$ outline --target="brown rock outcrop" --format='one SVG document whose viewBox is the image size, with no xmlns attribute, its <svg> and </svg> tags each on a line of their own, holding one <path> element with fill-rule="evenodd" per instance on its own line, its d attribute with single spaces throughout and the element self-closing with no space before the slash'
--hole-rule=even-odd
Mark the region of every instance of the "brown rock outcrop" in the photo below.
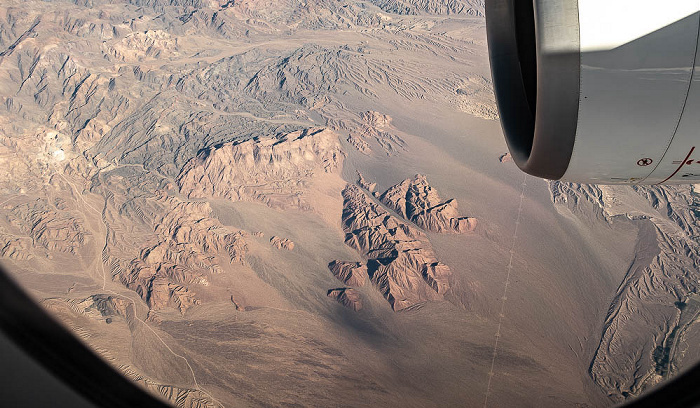
<svg viewBox="0 0 700 408">
<path fill-rule="evenodd" d="M 372 151 L 370 144 L 365 140 L 362 134 L 354 133 L 350 133 L 346 140 L 352 145 L 355 149 L 364 154 L 369 155 Z"/>
<path fill-rule="evenodd" d="M 177 180 L 181 192 L 189 197 L 221 197 L 236 201 L 260 201 L 273 208 L 288 208 L 311 209 L 310 205 L 304 200 L 304 191 L 312 177 L 318 173 L 338 171 L 344 158 L 337 135 L 330 130 L 319 128 L 311 128 L 289 133 L 278 138 L 264 137 L 239 142 L 235 141 L 208 148 L 201 152 L 184 166 Z"/>
<path fill-rule="evenodd" d="M 241 231 L 230 231 L 210 216 L 211 209 L 208 203 L 185 203 L 170 199 L 171 209 L 156 223 L 155 232 L 159 242 L 142 249 L 140 255 L 129 264 L 119 275 L 120 280 L 126 287 L 135 291 L 144 299 L 152 310 L 157 310 L 167 307 L 175 307 L 183 314 L 190 307 L 199 303 L 189 285 L 209 285 L 208 275 L 220 271 L 216 255 L 223 254 L 231 262 L 244 264 L 247 247 Z"/>
<path fill-rule="evenodd" d="M 27 234 L 31 240 L 33 247 L 45 249 L 51 251 L 76 254 L 77 250 L 84 246 L 90 234 L 83 224 L 83 220 L 76 212 L 64 211 L 53 208 L 46 200 L 41 199 L 31 203 L 22 204 L 13 208 L 11 216 L 12 222 L 23 234 Z M 7 255 L 14 254 L 21 258 L 27 256 L 26 252 L 21 256 L 22 248 L 28 249 L 25 242 L 16 241 L 12 242 L 8 241 L 2 251 Z"/>
<path fill-rule="evenodd" d="M 355 311 L 361 310 L 363 306 L 361 297 L 359 292 L 354 289 L 350 288 L 341 288 L 329 290 L 327 296 L 335 300 L 344 306 Z"/>
<path fill-rule="evenodd" d="M 376 182 L 368 182 L 364 177 L 358 170 L 357 172 L 358 178 L 357 183 L 360 187 L 368 191 L 369 192 L 374 194 L 377 184 Z"/>
<path fill-rule="evenodd" d="M 236 297 L 234 295 L 230 295 L 230 300 L 235 307 L 237 311 L 244 311 L 246 310 L 246 306 Z"/>
<path fill-rule="evenodd" d="M 30 243 L 28 239 L 20 238 L 6 238 L 0 237 L 0 258 L 5 258 L 15 260 L 27 260 L 31 258 L 30 249 Z"/>
<path fill-rule="evenodd" d="M 427 301 L 442 299 L 442 295 L 449 287 L 450 269 L 446 266 L 441 266 L 436 258 L 431 245 L 424 233 L 392 216 L 380 206 L 374 202 L 356 186 L 349 185 L 343 190 L 344 204 L 342 218 L 346 244 L 357 250 L 368 258 L 368 273 L 372 281 L 396 311 Z"/>
<path fill-rule="evenodd" d="M 135 32 L 128 35 L 112 46 L 108 46 L 102 45 L 106 53 L 121 61 L 139 61 L 149 58 L 165 58 L 177 55 L 177 39 L 166 32 L 161 30 L 149 30 L 144 32 Z"/>
<path fill-rule="evenodd" d="M 117 296 L 102 294 L 97 294 L 89 297 L 80 302 L 78 305 L 86 314 L 93 310 L 99 313 L 101 317 L 107 317 L 107 318 L 116 316 L 127 317 L 127 309 L 131 303 Z"/>
<path fill-rule="evenodd" d="M 436 190 L 429 185 L 426 177 L 419 174 L 412 179 L 407 179 L 387 190 L 380 198 L 382 202 L 406 219 L 411 221 L 428 231 L 442 233 L 464 233 L 476 229 L 477 219 L 469 217 L 460 217 L 456 199 L 451 199 L 443 202 Z"/>
<path fill-rule="evenodd" d="M 451 274 L 451 271 L 448 266 L 440 262 L 435 262 L 435 263 L 423 265 L 422 274 L 427 283 L 439 294 L 445 294 L 449 287 L 449 278 Z"/>
<path fill-rule="evenodd" d="M 170 281 L 173 275 L 168 274 L 162 277 L 156 277 L 150 283 L 149 291 L 150 295 L 146 301 L 151 310 L 158 310 L 167 307 L 172 307 L 177 309 L 184 314 L 186 310 L 195 305 L 201 302 L 195 298 L 195 294 L 186 287 Z"/>
<path fill-rule="evenodd" d="M 335 260 L 330 262 L 328 266 L 330 270 L 337 279 L 350 286 L 356 287 L 363 286 L 368 278 L 367 266 L 360 262 L 346 262 Z"/>
<path fill-rule="evenodd" d="M 49 250 L 54 251 L 74 253 L 76 249 L 84 244 L 85 237 L 87 233 L 79 220 L 72 218 L 66 218 L 60 217 L 50 211 L 42 214 L 37 214 L 35 223 L 32 229 L 32 237 L 35 243 L 37 243 Z"/>
<path fill-rule="evenodd" d="M 278 249 L 282 249 L 286 250 L 291 251 L 293 250 L 295 245 L 294 242 L 286 238 L 281 238 L 277 236 L 274 236 L 270 238 L 270 242 L 272 246 Z"/>
</svg>

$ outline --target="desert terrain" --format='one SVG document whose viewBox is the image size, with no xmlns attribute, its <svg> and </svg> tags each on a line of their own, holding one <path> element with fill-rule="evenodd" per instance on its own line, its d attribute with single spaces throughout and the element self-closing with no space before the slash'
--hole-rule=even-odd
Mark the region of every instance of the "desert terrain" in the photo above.
<svg viewBox="0 0 700 408">
<path fill-rule="evenodd" d="M 120 372 L 177 407 L 605 407 L 632 397 L 697 362 L 700 337 L 700 245 L 700 186 L 609 187 L 550 182 L 523 175 L 509 158 L 498 121 L 487 57 L 483 0 L 126 0 L 6 1 L 0 4 L 0 262 L 33 297 Z"/>
</svg>

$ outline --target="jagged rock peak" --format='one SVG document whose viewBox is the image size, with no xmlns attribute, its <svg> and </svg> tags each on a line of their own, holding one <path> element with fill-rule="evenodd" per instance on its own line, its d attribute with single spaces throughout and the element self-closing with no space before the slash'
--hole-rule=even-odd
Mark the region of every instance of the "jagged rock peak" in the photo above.
<svg viewBox="0 0 700 408">
<path fill-rule="evenodd" d="M 294 242 L 286 238 L 282 238 L 277 236 L 272 236 L 270 239 L 270 244 L 274 247 L 278 249 L 282 249 L 286 250 L 291 251 L 293 250 L 295 245 Z"/>
<path fill-rule="evenodd" d="M 407 179 L 387 190 L 380 198 L 382 202 L 406 219 L 431 232 L 445 233 L 449 232 L 462 233 L 472 231 L 476 228 L 477 220 L 471 217 L 460 217 L 458 210 L 458 204 L 454 198 L 443 202 L 435 189 L 430 186 L 425 176 L 418 174 L 412 179 Z"/>
<path fill-rule="evenodd" d="M 377 184 L 376 182 L 368 182 L 364 177 L 358 170 L 357 172 L 358 178 L 357 183 L 360 187 L 367 191 L 374 194 Z"/>
<path fill-rule="evenodd" d="M 327 296 L 335 300 L 344 306 L 355 311 L 361 310 L 363 306 L 361 296 L 359 292 L 354 289 L 350 288 L 340 288 L 338 289 L 333 289 L 328 291 Z"/>
<path fill-rule="evenodd" d="M 387 300 L 396 312 L 424 302 L 442 300 L 442 294 L 449 290 L 451 270 L 446 265 L 440 264 L 427 237 L 420 230 L 402 222 L 376 203 L 359 188 L 354 185 L 349 185 L 343 190 L 344 204 L 342 218 L 346 244 L 360 252 L 367 260 L 368 274 L 372 282 Z"/>
<path fill-rule="evenodd" d="M 350 286 L 357 287 L 364 285 L 368 278 L 367 266 L 361 262 L 347 262 L 335 260 L 328 264 L 329 269 L 337 279 Z"/>
</svg>

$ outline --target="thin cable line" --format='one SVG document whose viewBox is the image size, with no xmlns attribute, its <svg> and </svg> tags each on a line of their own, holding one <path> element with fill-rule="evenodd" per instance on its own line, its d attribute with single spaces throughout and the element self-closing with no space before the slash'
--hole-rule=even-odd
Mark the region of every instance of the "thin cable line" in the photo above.
<svg viewBox="0 0 700 408">
<path fill-rule="evenodd" d="M 506 268 L 506 275 L 498 320 L 498 324 L 495 336 L 493 351 L 490 369 L 488 373 L 488 381 L 484 401 L 484 408 L 487 408 L 493 379 L 495 374 L 494 370 L 495 364 L 497 358 L 499 342 L 501 335 L 501 331 L 503 324 L 503 320 L 505 316 L 505 308 L 507 297 L 513 266 L 513 260 L 515 253 L 517 238 L 521 217 L 527 178 L 527 173 L 523 179 L 514 230 L 511 246 L 509 253 L 509 259 Z"/>
</svg>

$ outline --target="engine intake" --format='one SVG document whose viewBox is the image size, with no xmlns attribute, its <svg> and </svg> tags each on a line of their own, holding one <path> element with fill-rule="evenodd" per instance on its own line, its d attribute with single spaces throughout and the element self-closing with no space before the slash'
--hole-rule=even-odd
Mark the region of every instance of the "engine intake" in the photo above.
<svg viewBox="0 0 700 408">
<path fill-rule="evenodd" d="M 617 184 L 687 183 L 700 181 L 700 72 L 696 76 L 700 19 L 700 3 L 696 0 L 677 0 L 664 7 L 648 0 L 486 0 L 486 17 L 489 51 L 494 87 L 506 141 L 516 164 L 526 173 L 545 178 L 588 183 Z"/>
</svg>

